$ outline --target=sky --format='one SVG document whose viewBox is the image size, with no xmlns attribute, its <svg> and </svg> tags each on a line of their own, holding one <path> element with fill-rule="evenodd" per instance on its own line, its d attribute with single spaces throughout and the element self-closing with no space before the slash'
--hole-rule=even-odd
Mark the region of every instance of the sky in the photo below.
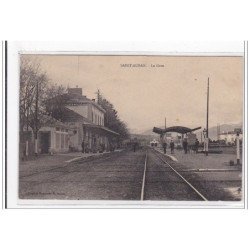
<svg viewBox="0 0 250 250">
<path fill-rule="evenodd" d="M 185 126 L 193 128 L 200 126 L 205 127 L 206 121 L 206 99 L 208 76 L 210 85 L 209 112 L 209 127 L 219 124 L 236 123 L 242 123 L 243 103 L 243 57 L 235 57 L 219 56 L 215 57 L 183 56 L 120 56 L 54 55 L 22 55 L 39 61 L 43 70 L 47 72 L 48 76 L 53 83 L 60 84 L 66 87 L 81 87 L 83 90 L 83 94 L 90 98 L 95 98 L 97 89 L 112 103 L 118 112 L 119 116 L 128 126 L 131 131 L 139 133 L 157 126 L 164 126 L 164 121 L 166 116 L 167 126 Z"/>
</svg>

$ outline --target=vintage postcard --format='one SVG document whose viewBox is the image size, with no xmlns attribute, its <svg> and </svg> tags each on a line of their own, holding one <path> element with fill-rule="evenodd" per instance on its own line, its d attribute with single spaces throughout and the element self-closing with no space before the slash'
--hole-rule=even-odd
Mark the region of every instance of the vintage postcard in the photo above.
<svg viewBox="0 0 250 250">
<path fill-rule="evenodd" d="M 244 200 L 244 66 L 244 53 L 135 53 L 112 53 L 50 52 L 34 53 L 21 50 L 19 54 L 18 119 L 18 202 L 42 204 L 40 202 L 79 202 L 106 204 L 110 202 L 121 204 L 166 204 L 198 204 L 202 206 L 220 203 L 241 204 Z"/>
</svg>

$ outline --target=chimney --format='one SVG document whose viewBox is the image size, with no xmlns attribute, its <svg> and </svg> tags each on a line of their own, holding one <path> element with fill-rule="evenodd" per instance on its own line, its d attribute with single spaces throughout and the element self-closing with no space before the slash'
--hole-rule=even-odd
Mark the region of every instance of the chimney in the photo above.
<svg viewBox="0 0 250 250">
<path fill-rule="evenodd" d="M 78 86 L 75 88 L 68 88 L 68 93 L 73 95 L 82 96 L 82 88 L 78 88 Z"/>
</svg>

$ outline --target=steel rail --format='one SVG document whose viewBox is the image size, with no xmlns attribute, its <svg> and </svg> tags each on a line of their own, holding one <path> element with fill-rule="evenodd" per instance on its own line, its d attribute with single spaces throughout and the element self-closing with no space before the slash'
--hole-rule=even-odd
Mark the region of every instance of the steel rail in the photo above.
<svg viewBox="0 0 250 250">
<path fill-rule="evenodd" d="M 141 195 L 141 200 L 144 200 L 144 195 L 145 183 L 146 175 L 147 165 L 148 151 L 146 151 L 144 166 L 143 178 L 142 182 Z"/>
<path fill-rule="evenodd" d="M 169 167 L 185 182 L 189 187 L 191 187 L 192 190 L 195 191 L 196 194 L 205 201 L 208 201 L 208 199 L 203 195 L 188 181 L 176 170 L 166 161 L 162 159 L 159 155 L 156 154 L 158 153 L 155 153 L 156 156 Z M 157 151 L 153 150 L 155 152 Z"/>
</svg>

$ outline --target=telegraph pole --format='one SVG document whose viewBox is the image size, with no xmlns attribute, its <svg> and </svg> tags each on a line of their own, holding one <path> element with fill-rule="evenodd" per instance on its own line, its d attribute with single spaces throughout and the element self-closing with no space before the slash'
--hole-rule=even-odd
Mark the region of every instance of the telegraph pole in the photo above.
<svg viewBox="0 0 250 250">
<path fill-rule="evenodd" d="M 38 153 L 38 95 L 39 97 L 38 90 L 38 81 L 36 84 L 36 96 L 35 111 L 35 154 L 37 157 Z"/>
<path fill-rule="evenodd" d="M 209 133 L 208 129 L 209 125 L 209 78 L 208 76 L 207 91 L 207 115 L 206 119 L 207 117 L 206 122 L 206 144 L 205 143 L 205 139 L 204 142 L 205 146 L 206 145 L 205 148 L 205 152 L 207 157 L 208 156 L 208 152 L 209 140 Z"/>
<path fill-rule="evenodd" d="M 206 126 L 207 134 L 207 138 L 209 138 L 209 133 L 208 129 L 209 123 L 209 77 L 208 77 L 207 92 L 207 117 Z"/>
<path fill-rule="evenodd" d="M 27 132 L 26 137 L 27 135 L 26 140 L 25 153 L 26 159 L 27 159 L 29 152 L 29 145 L 28 138 L 29 132 L 28 134 L 29 130 L 29 109 L 30 109 L 28 105 L 27 106 L 26 110 L 27 108 L 27 119 L 26 130 Z"/>
</svg>

